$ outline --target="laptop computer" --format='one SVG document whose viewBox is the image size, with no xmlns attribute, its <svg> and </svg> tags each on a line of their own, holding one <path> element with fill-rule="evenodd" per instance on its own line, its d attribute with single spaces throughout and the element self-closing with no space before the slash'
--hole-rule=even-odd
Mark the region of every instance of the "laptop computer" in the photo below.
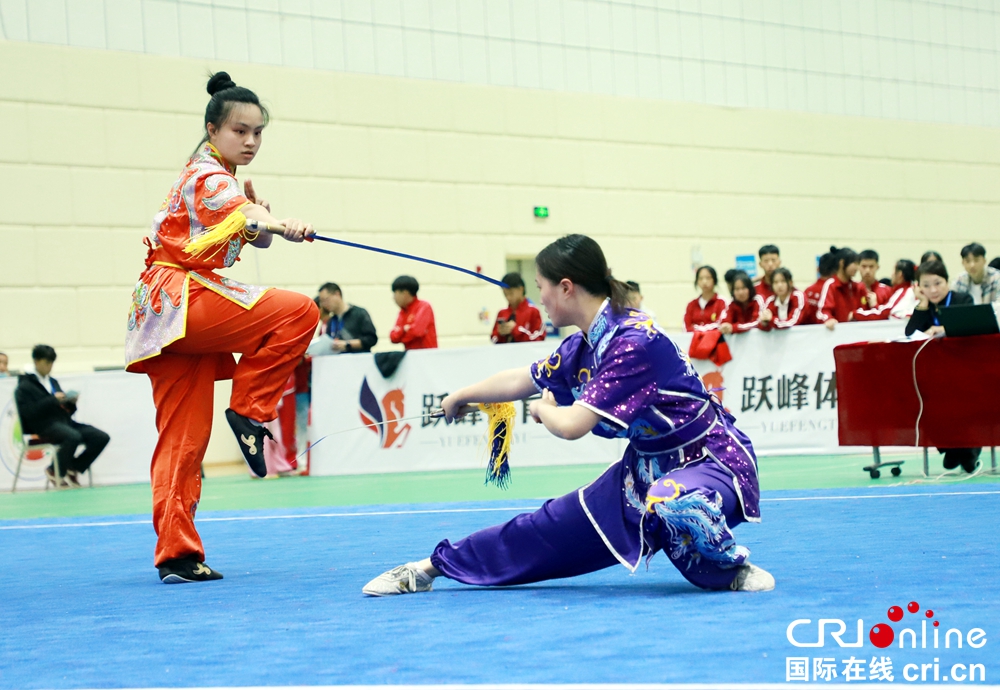
<svg viewBox="0 0 1000 690">
<path fill-rule="evenodd" d="M 938 309 L 938 317 L 945 330 L 945 336 L 954 337 L 996 334 L 1000 333 L 1000 325 L 998 325 L 997 314 L 992 304 L 945 307 Z"/>
</svg>

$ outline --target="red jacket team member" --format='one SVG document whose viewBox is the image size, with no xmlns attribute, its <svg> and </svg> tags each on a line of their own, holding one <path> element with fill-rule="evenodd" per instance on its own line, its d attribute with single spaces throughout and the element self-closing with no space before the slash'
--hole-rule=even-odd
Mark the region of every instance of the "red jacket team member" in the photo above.
<svg viewBox="0 0 1000 690">
<path fill-rule="evenodd" d="M 158 537 L 154 562 L 164 583 L 216 580 L 223 576 L 204 564 L 205 550 L 193 522 L 201 491 L 200 468 L 211 434 L 215 380 L 233 379 L 232 394 L 226 416 L 249 466 L 259 476 L 265 476 L 264 437 L 270 435 L 261 424 L 272 421 L 288 380 L 304 354 L 318 322 L 318 309 L 309 297 L 293 292 L 244 284 L 217 275 L 216 270 L 234 265 L 246 242 L 263 249 L 271 245 L 272 233 L 251 231 L 245 226 L 248 218 L 284 228 L 285 239 L 299 243 L 313 234 L 312 226 L 292 217 L 280 221 L 271 215 L 268 203 L 257 197 L 248 179 L 241 190 L 235 174 L 238 165 L 250 164 L 260 147 L 268 113 L 251 90 L 237 86 L 224 71 L 211 76 L 207 89 L 212 96 L 205 112 L 205 137 L 185 167 L 153 220 L 145 269 L 135 287 L 128 320 L 125 347 L 127 371 L 146 373 L 151 381 L 158 437 L 151 464 L 154 528 Z M 242 353 L 238 364 L 232 355 Z"/>
<path fill-rule="evenodd" d="M 867 295 L 863 284 L 853 280 L 858 268 L 858 254 L 849 248 L 837 249 L 831 246 L 831 252 L 836 256 L 837 266 L 836 274 L 825 282 L 819 302 L 818 320 L 826 325 L 829 330 L 833 330 L 838 322 L 854 320 L 855 311 L 862 307 L 862 301 Z"/>
<path fill-rule="evenodd" d="M 719 297 L 715 291 L 717 283 L 717 274 L 713 266 L 702 266 L 697 271 L 695 284 L 701 291 L 701 296 L 693 300 L 687 305 L 684 318 L 685 330 L 689 332 L 716 329 L 720 324 L 726 309 L 725 301 Z"/>
<path fill-rule="evenodd" d="M 789 328 L 801 324 L 806 311 L 806 300 L 802 291 L 796 290 L 793 285 L 791 272 L 787 268 L 781 267 L 773 271 L 771 286 L 774 291 L 774 295 L 766 299 L 760 320 L 760 328 L 764 330 Z"/>
<path fill-rule="evenodd" d="M 401 310 L 395 325 L 390 334 L 391 342 L 404 344 L 405 350 L 438 348 L 434 315 L 430 304 L 417 298 L 419 283 L 413 276 L 399 276 L 392 284 L 393 298 Z"/>
<path fill-rule="evenodd" d="M 771 284 L 773 273 L 777 268 L 781 267 L 780 253 L 778 247 L 774 245 L 766 245 L 761 247 L 758 253 L 759 257 L 759 265 L 763 273 L 762 277 L 755 283 L 755 293 L 765 300 L 774 294 Z"/>
<path fill-rule="evenodd" d="M 525 286 L 521 275 L 515 271 L 505 275 L 501 281 L 509 286 L 503 289 L 503 293 L 508 302 L 508 307 L 500 310 L 493 329 L 491 339 L 493 343 L 501 343 L 541 341 L 545 339 L 545 329 L 540 312 L 525 296 Z"/>
<path fill-rule="evenodd" d="M 821 323 L 817 317 L 819 310 L 819 303 L 825 283 L 836 272 L 837 258 L 835 254 L 829 252 L 818 258 L 817 271 L 819 275 L 817 280 L 803 291 L 806 303 L 805 311 L 802 317 L 801 324 L 805 325 Z"/>
<path fill-rule="evenodd" d="M 879 256 L 876 251 L 869 249 L 859 253 L 859 273 L 867 294 L 863 300 L 861 309 L 872 309 L 887 302 L 894 292 L 893 288 L 880 282 L 876 276 L 879 269 Z"/>
<path fill-rule="evenodd" d="M 860 308 L 855 313 L 855 320 L 863 321 L 897 319 L 909 319 L 912 314 L 917 303 L 914 290 L 915 272 L 915 264 L 911 261 L 904 258 L 896 262 L 892 283 L 892 294 L 886 302 L 872 309 Z"/>
<path fill-rule="evenodd" d="M 732 292 L 733 300 L 727 307 L 718 330 L 725 334 L 744 332 L 758 328 L 760 312 L 764 301 L 754 293 L 754 287 L 752 281 L 745 272 L 740 271 L 734 278 L 733 290 Z"/>
</svg>

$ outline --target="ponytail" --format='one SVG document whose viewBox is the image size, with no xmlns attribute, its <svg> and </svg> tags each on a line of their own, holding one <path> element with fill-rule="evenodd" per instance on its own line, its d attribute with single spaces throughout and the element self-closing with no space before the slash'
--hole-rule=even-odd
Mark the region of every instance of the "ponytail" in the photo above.
<svg viewBox="0 0 1000 690">
<path fill-rule="evenodd" d="M 629 287 L 627 283 L 618 280 L 609 274 L 606 279 L 608 286 L 608 295 L 610 298 L 612 310 L 618 314 L 623 313 L 628 306 L 628 299 Z"/>
</svg>

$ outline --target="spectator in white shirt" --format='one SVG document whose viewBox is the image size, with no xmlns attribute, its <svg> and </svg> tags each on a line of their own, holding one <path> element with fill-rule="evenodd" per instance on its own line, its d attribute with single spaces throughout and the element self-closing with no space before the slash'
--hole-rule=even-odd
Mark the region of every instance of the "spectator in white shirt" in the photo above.
<svg viewBox="0 0 1000 690">
<path fill-rule="evenodd" d="M 973 299 L 974 304 L 992 303 L 1000 299 L 1000 270 L 987 266 L 985 257 L 986 251 L 982 245 L 977 243 L 971 243 L 962 248 L 961 253 L 962 262 L 965 271 L 957 277 L 952 288 L 956 292 L 969 294 Z"/>
</svg>

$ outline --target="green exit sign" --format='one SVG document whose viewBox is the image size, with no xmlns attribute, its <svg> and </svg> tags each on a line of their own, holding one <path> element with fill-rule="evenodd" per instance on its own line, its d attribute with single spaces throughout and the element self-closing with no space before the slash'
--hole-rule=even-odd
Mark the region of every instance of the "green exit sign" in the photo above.
<svg viewBox="0 0 1000 690">
<path fill-rule="evenodd" d="M 549 215 L 549 211 L 548 207 L 542 206 L 534 207 L 534 216 L 537 218 L 547 218 Z"/>
</svg>

